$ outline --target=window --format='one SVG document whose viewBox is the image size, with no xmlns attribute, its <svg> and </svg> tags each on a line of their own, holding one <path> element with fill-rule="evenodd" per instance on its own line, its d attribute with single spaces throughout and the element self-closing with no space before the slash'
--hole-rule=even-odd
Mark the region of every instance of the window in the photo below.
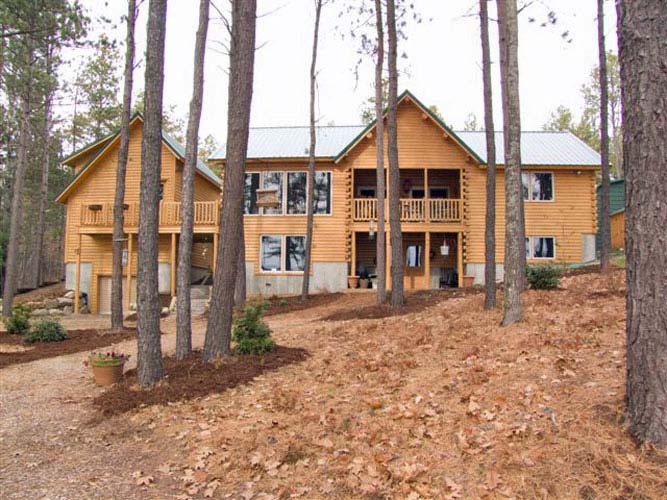
<svg viewBox="0 0 667 500">
<path fill-rule="evenodd" d="M 261 236 L 261 271 L 281 271 L 281 236 Z"/>
<path fill-rule="evenodd" d="M 286 236 L 286 241 L 285 245 L 286 249 L 285 270 L 288 271 L 303 271 L 305 267 L 305 236 Z"/>
<path fill-rule="evenodd" d="M 277 193 L 276 195 L 279 202 L 278 206 L 274 208 L 265 207 L 263 210 L 265 214 L 283 214 L 283 172 L 266 172 L 263 177 L 263 183 L 262 185 L 263 189 L 276 189 Z"/>
<path fill-rule="evenodd" d="M 160 201 L 162 201 L 164 196 L 164 192 L 165 184 L 164 182 L 161 182 L 159 187 L 159 191 L 158 196 Z"/>
<path fill-rule="evenodd" d="M 410 190 L 410 197 L 414 199 L 423 199 L 424 197 L 424 189 L 422 188 L 414 188 Z"/>
<path fill-rule="evenodd" d="M 313 211 L 314 214 L 331 214 L 331 172 L 315 172 L 314 181 L 314 188 Z"/>
<path fill-rule="evenodd" d="M 307 172 L 288 172 L 287 177 L 287 214 L 306 214 L 306 206 Z"/>
<path fill-rule="evenodd" d="M 529 259 L 551 259 L 555 258 L 555 238 L 550 236 L 546 237 L 540 236 L 534 236 L 525 238 L 526 250 L 526 257 Z"/>
<path fill-rule="evenodd" d="M 259 214 L 259 209 L 256 204 L 257 200 L 256 190 L 259 188 L 260 178 L 260 173 L 245 173 L 244 196 L 244 214 Z"/>
<path fill-rule="evenodd" d="M 302 272 L 305 267 L 305 236 L 299 235 L 281 236 L 283 235 L 263 235 L 261 238 L 261 248 L 260 263 L 261 271 L 266 272 Z"/>
<path fill-rule="evenodd" d="M 422 245 L 408 245 L 406 252 L 406 266 L 414 268 L 422 266 Z"/>
<path fill-rule="evenodd" d="M 523 199 L 527 201 L 553 201 L 554 197 L 554 193 L 553 174 L 549 172 L 523 172 L 521 177 L 522 179 Z"/>
</svg>

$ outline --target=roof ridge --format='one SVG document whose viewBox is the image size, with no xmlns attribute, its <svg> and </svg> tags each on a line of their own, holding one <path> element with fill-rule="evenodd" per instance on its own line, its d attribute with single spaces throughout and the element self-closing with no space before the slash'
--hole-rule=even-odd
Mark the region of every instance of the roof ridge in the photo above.
<svg viewBox="0 0 667 500">
<path fill-rule="evenodd" d="M 287 125 L 283 126 L 269 126 L 249 127 L 253 130 L 264 129 L 297 129 L 308 129 L 311 127 L 308 125 Z M 315 128 L 358 128 L 365 127 L 365 125 L 361 124 L 355 125 L 316 125 Z"/>
</svg>

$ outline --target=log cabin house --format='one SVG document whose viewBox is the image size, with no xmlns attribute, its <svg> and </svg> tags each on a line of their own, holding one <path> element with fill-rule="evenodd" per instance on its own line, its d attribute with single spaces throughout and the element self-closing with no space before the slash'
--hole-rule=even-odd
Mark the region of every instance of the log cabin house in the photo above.
<svg viewBox="0 0 667 500">
<path fill-rule="evenodd" d="M 484 132 L 454 132 L 407 90 L 398 98 L 398 134 L 401 202 L 400 207 L 406 290 L 462 286 L 466 277 L 478 285 L 484 282 L 484 252 L 486 149 Z M 309 127 L 250 128 L 245 184 L 244 219 L 247 287 L 249 294 L 287 294 L 300 292 L 306 232 L 306 193 L 309 138 Z M 375 126 L 319 126 L 317 130 L 313 249 L 311 291 L 338 291 L 348 287 L 348 276 L 366 277 L 371 285 L 376 274 L 376 174 Z M 574 263 L 595 259 L 596 211 L 596 173 L 601 162 L 598 154 L 569 132 L 538 132 L 522 132 L 522 159 L 526 228 L 526 252 L 529 263 Z M 78 286 L 91 297 L 91 312 L 108 312 L 110 291 L 112 210 L 118 140 L 116 133 L 66 158 L 64 164 L 74 167 L 77 176 L 57 199 L 68 206 L 65 256 L 68 289 Z M 162 162 L 163 196 L 160 217 L 160 292 L 166 296 L 175 294 L 175 262 L 180 225 L 179 206 L 183 148 L 165 133 Z M 220 181 L 205 164 L 199 163 L 196 188 L 195 245 L 193 263 L 196 279 L 213 269 L 218 235 Z M 127 268 L 131 269 L 126 279 L 134 297 L 135 253 L 141 145 L 141 116 L 133 120 L 127 179 Z M 496 145 L 499 164 L 496 188 L 497 214 L 497 270 L 500 281 L 503 275 L 504 228 L 503 136 L 496 132 Z M 224 146 L 209 161 L 224 173 Z M 269 207 L 261 199 L 268 194 L 273 198 Z M 387 233 L 388 257 L 391 251 Z"/>
</svg>

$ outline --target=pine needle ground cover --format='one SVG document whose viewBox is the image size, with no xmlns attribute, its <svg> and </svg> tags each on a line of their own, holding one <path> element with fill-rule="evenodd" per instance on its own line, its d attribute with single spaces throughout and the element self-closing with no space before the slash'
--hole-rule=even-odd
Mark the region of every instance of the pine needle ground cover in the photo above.
<svg viewBox="0 0 667 500">
<path fill-rule="evenodd" d="M 157 439 L 178 440 L 184 459 L 144 473 L 156 481 L 149 488 L 165 484 L 194 499 L 209 493 L 214 497 L 269 498 L 663 498 L 667 487 L 667 453 L 637 448 L 626 433 L 623 415 L 624 379 L 624 273 L 617 271 L 608 275 L 593 273 L 564 277 L 559 290 L 528 290 L 524 295 L 525 321 L 509 328 L 499 328 L 501 312 L 482 312 L 483 295 L 452 297 L 413 313 L 377 319 L 330 321 L 319 320 L 360 301 L 353 293 L 341 299 L 336 307 L 276 316 L 269 321 L 278 345 L 307 349 L 308 358 L 261 374 L 224 392 L 143 409 L 131 416 L 135 425 L 151 425 Z"/>
</svg>

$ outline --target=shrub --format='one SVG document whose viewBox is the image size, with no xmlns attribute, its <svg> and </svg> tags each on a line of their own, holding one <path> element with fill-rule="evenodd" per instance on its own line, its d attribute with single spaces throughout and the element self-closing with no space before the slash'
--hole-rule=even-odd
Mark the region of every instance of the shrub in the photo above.
<svg viewBox="0 0 667 500">
<path fill-rule="evenodd" d="M 100 353 L 92 353 L 89 355 L 88 362 L 91 366 L 103 367 L 106 366 L 118 366 L 124 363 L 129 360 L 130 356 L 120 352 L 110 351 L 112 352 Z"/>
<path fill-rule="evenodd" d="M 5 325 L 8 333 L 22 335 L 26 334 L 30 327 L 30 309 L 24 305 L 17 305 L 12 310 L 12 314 L 9 318 L 5 320 Z"/>
<path fill-rule="evenodd" d="M 54 342 L 66 340 L 67 336 L 65 329 L 59 322 L 51 320 L 47 320 L 36 324 L 24 337 L 24 341 L 28 343 L 41 342 Z"/>
<path fill-rule="evenodd" d="M 242 315 L 235 321 L 233 331 L 233 338 L 237 343 L 235 352 L 239 354 L 259 354 L 269 352 L 276 348 L 274 341 L 270 338 L 271 330 L 262 320 L 263 313 L 266 306 L 262 304 L 247 306 L 244 310 Z"/>
<path fill-rule="evenodd" d="M 526 270 L 526 276 L 531 288 L 536 289 L 549 289 L 558 288 L 562 274 L 562 270 L 560 267 L 547 265 L 545 266 L 529 266 Z"/>
</svg>

